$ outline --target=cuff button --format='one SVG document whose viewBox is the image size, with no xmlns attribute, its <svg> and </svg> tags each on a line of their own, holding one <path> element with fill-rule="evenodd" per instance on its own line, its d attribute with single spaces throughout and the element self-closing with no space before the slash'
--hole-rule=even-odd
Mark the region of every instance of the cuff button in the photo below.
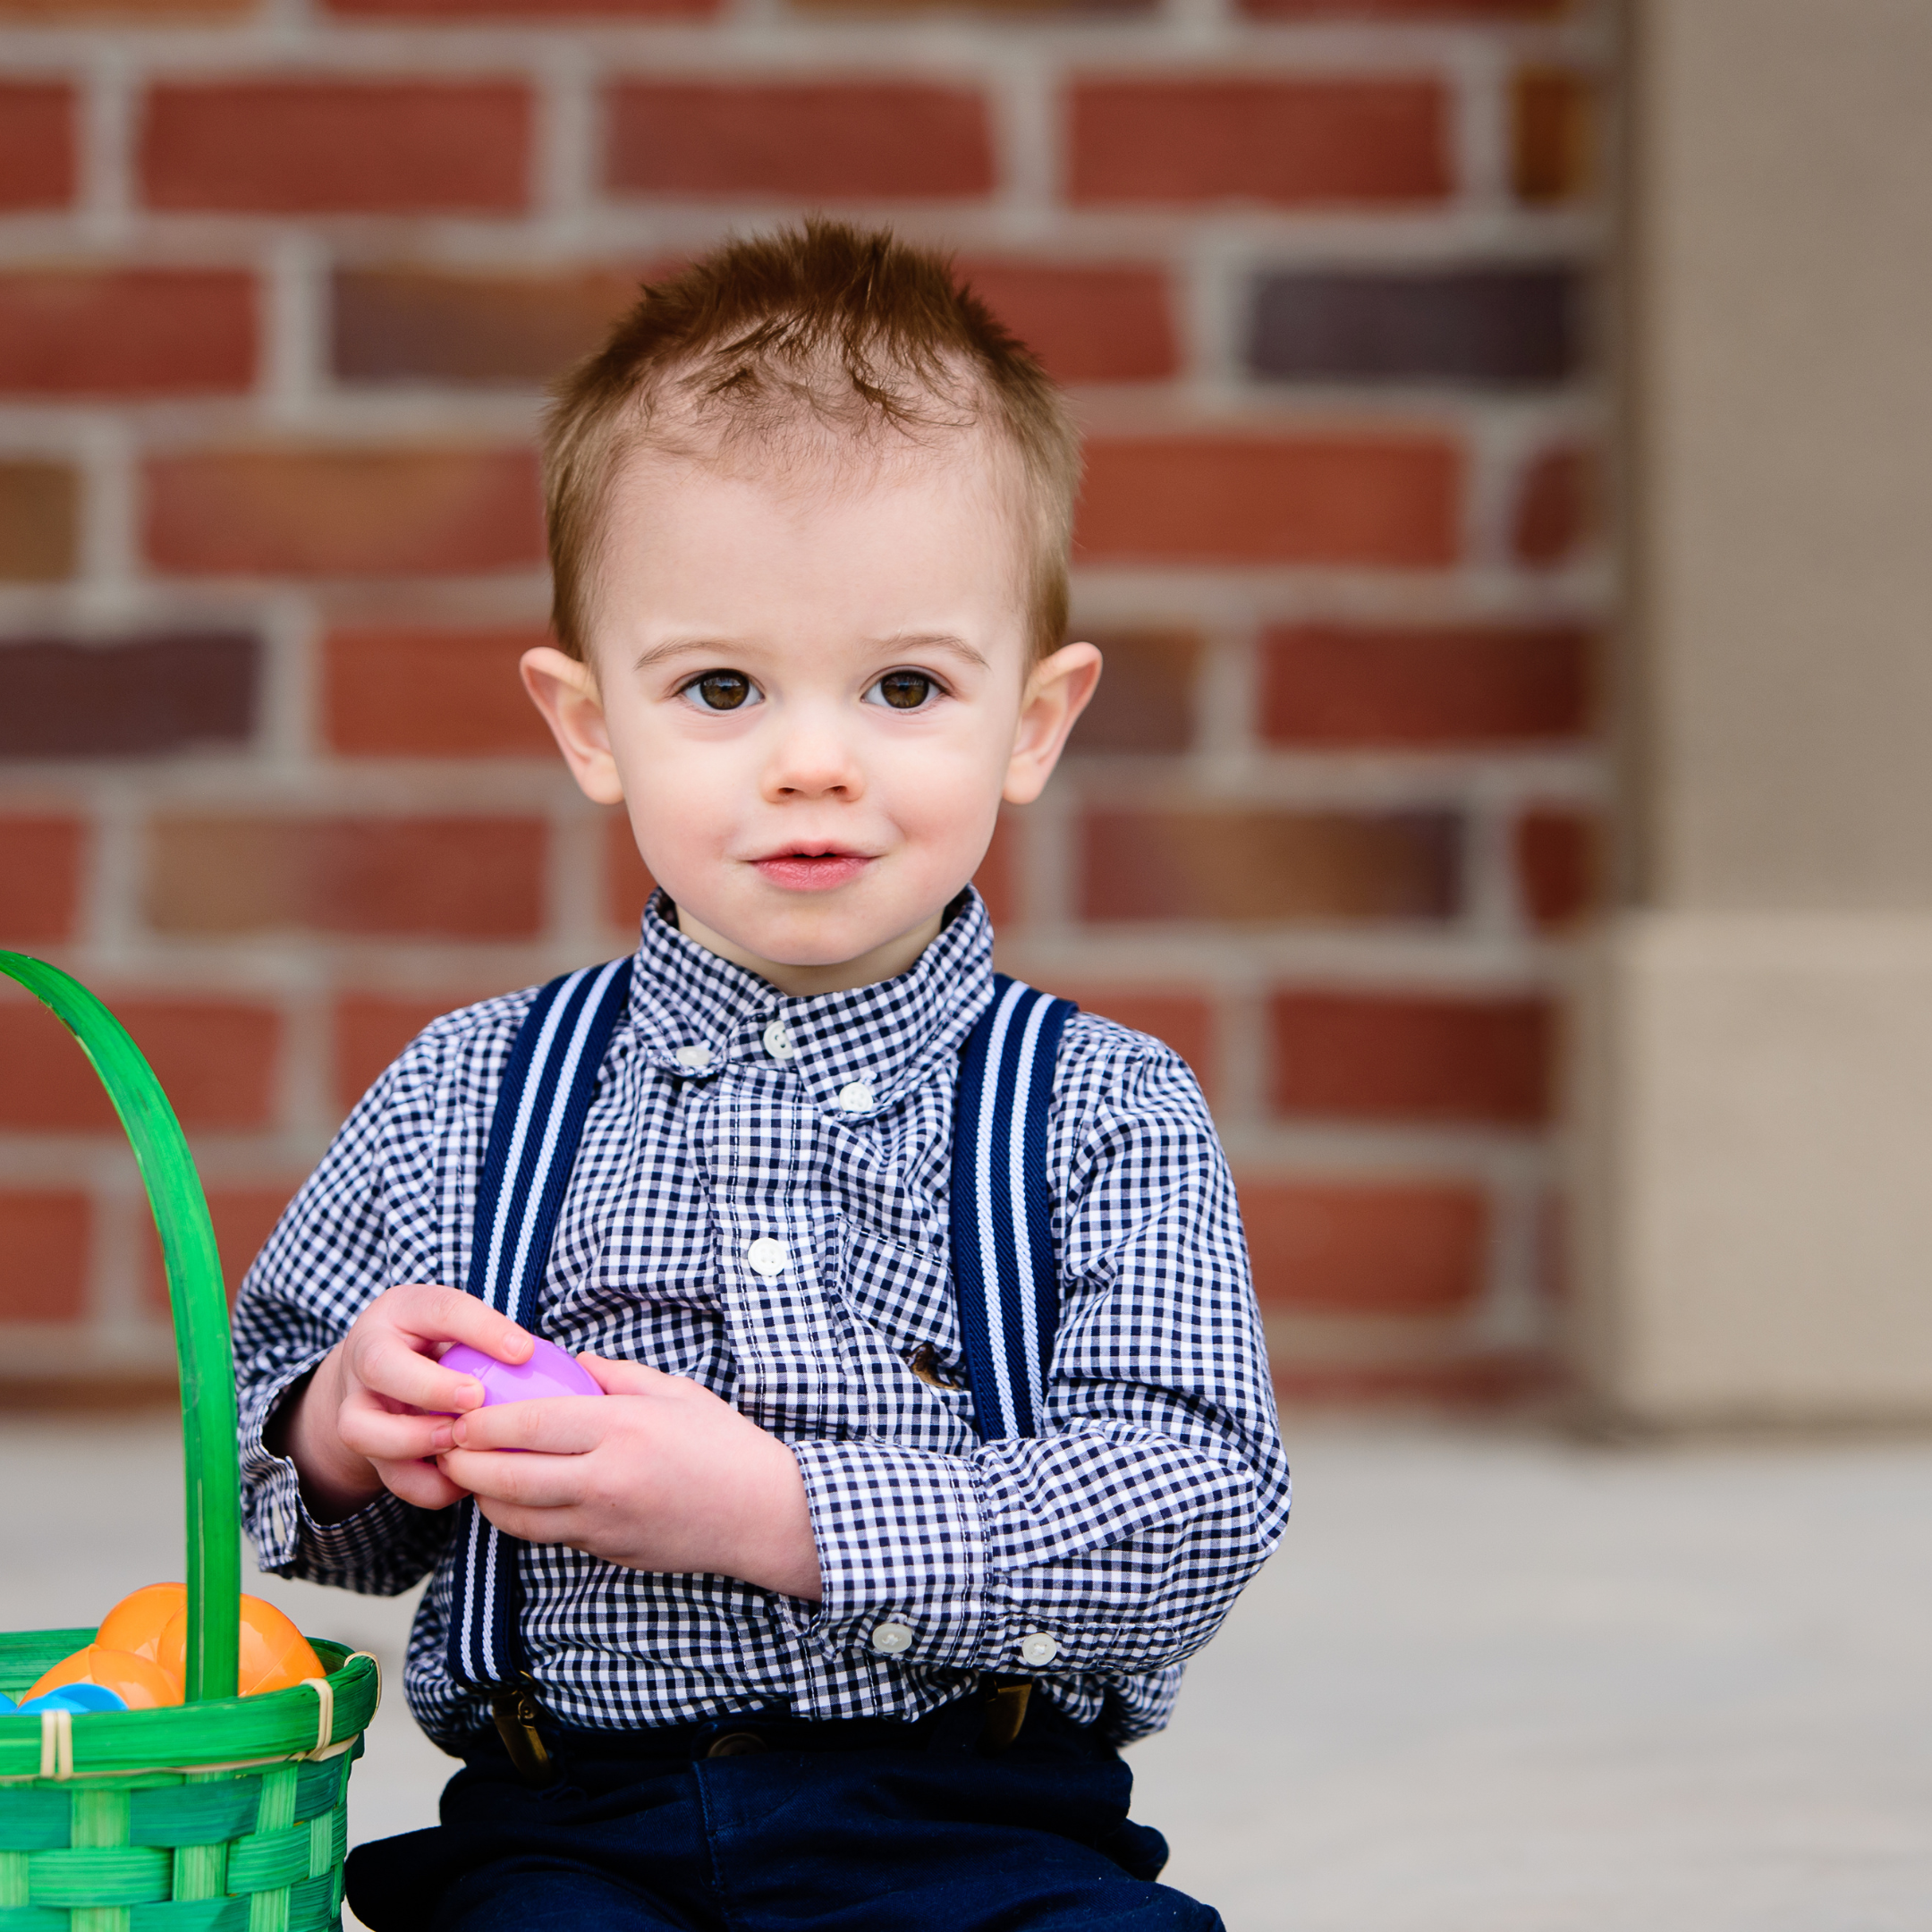
<svg viewBox="0 0 1932 1932">
<path fill-rule="evenodd" d="M 1048 1632 L 1034 1631 L 1027 1634 L 1019 1641 L 1018 1649 L 1021 1659 L 1029 1665 L 1038 1667 L 1051 1664 L 1058 1656 L 1060 1648 L 1057 1640 Z"/>
<path fill-rule="evenodd" d="M 871 1647 L 884 1656 L 896 1656 L 907 1650 L 913 1641 L 913 1633 L 910 1627 L 902 1623 L 888 1620 L 875 1626 L 870 1634 Z"/>
</svg>

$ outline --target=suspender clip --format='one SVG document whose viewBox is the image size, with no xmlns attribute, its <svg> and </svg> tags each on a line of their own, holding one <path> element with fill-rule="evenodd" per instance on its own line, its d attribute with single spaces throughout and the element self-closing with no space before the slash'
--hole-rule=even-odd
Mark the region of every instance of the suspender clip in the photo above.
<svg viewBox="0 0 1932 1932">
<path fill-rule="evenodd" d="M 495 1689 L 490 1694 L 490 1706 L 495 1724 L 511 1760 L 524 1782 L 534 1788 L 547 1786 L 557 1781 L 558 1769 L 537 1726 L 541 1709 L 527 1674 L 517 1682 Z"/>
<path fill-rule="evenodd" d="M 1019 1735 L 1026 1717 L 1034 1684 L 1032 1678 L 991 1674 L 984 1681 L 989 1689 L 977 1748 L 981 1755 L 995 1755 L 1009 1748 Z"/>
</svg>

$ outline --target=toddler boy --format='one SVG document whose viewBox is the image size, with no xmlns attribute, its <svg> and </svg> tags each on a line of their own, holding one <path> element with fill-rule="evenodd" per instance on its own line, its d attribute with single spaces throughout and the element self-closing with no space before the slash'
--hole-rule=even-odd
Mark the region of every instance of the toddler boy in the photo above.
<svg viewBox="0 0 1932 1932">
<path fill-rule="evenodd" d="M 390 1594 L 431 1572 L 405 1670 L 411 1710 L 465 1766 L 445 1793 L 440 1827 L 362 1847 L 351 1862 L 350 1901 L 372 1928 L 1218 1928 L 1215 1912 L 1155 1882 L 1165 1846 L 1126 1817 L 1129 1780 L 1115 1747 L 1162 1725 L 1182 1671 L 1281 1534 L 1288 1488 L 1232 1185 L 1199 1089 L 1172 1051 L 1113 1023 L 1076 1013 L 1060 1038 L 1046 1143 L 1061 1320 L 1038 1434 L 978 1441 L 948 1261 L 946 1182 L 962 1046 L 993 997 L 988 918 L 971 885 L 1001 804 L 1038 795 L 1100 671 L 1091 644 L 1063 644 L 1078 441 L 1057 391 L 940 260 L 880 235 L 822 223 L 725 248 L 656 288 L 560 389 L 545 445 L 556 648 L 529 652 L 523 677 L 584 792 L 625 809 L 656 882 L 542 1279 L 540 1326 L 606 1393 L 484 1410 L 480 1385 L 438 1362 L 452 1342 L 521 1361 L 528 1333 L 462 1291 L 492 1106 L 532 992 L 483 1002 L 428 1027 L 363 1098 L 250 1272 L 236 1310 L 248 1518 L 265 1569 Z M 513 1759 L 482 1689 L 450 1674 L 453 1505 L 467 1495 L 513 1544 L 521 1657 L 551 1782 Z"/>
</svg>

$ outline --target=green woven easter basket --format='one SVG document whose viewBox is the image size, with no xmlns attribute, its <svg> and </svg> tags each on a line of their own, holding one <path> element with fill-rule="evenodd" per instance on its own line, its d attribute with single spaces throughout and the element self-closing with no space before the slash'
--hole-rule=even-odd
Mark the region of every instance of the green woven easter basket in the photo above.
<svg viewBox="0 0 1932 1932">
<path fill-rule="evenodd" d="M 98 999 L 67 974 L 21 954 L 0 952 L 0 970 L 32 992 L 73 1031 L 111 1097 L 133 1149 L 162 1241 L 180 1368 L 186 1480 L 187 1645 L 183 1705 L 122 1713 L 0 1713 L 0 1932 L 305 1932 L 340 1925 L 348 1772 L 377 1702 L 375 1659 L 312 1639 L 327 1676 L 251 1698 L 236 1697 L 240 1587 L 239 1472 L 234 1382 L 225 1292 L 206 1201 L 181 1129 L 158 1082 L 124 1030 Z M 92 1629 L 0 1633 L 0 1690 L 17 1699 L 48 1667 L 93 1640 Z"/>
</svg>

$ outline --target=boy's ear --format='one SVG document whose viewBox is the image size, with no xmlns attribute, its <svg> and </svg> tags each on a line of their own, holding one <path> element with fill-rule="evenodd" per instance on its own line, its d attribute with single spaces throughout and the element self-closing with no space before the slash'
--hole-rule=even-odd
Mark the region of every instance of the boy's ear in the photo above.
<svg viewBox="0 0 1932 1932">
<path fill-rule="evenodd" d="M 623 793 L 596 682 L 588 665 L 553 647 L 544 646 L 525 652 L 520 661 L 521 676 L 530 696 L 545 718 L 576 782 L 588 798 L 600 804 L 623 803 Z"/>
<path fill-rule="evenodd" d="M 1002 796 L 1008 803 L 1030 803 L 1040 794 L 1056 765 L 1072 727 L 1094 693 L 1103 668 L 1100 651 L 1090 642 L 1070 643 L 1035 666 L 1023 692 L 1018 727 Z"/>
</svg>

